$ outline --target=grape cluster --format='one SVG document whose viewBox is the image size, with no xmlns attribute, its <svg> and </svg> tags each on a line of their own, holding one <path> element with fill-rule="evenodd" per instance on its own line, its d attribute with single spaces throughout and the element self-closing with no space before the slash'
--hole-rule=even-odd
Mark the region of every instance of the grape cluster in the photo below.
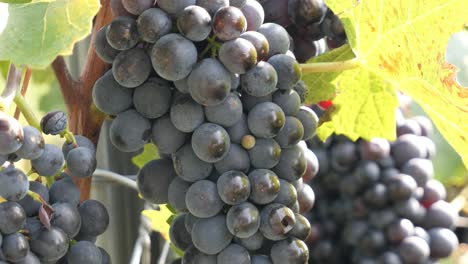
<svg viewBox="0 0 468 264">
<path fill-rule="evenodd" d="M 94 44 L 98 55 L 105 61 L 112 64 L 112 68 L 95 83 L 93 97 L 96 107 L 113 118 L 110 130 L 110 139 L 117 149 L 126 152 L 138 151 L 147 143 L 151 142 L 157 146 L 161 158 L 149 162 L 139 171 L 137 184 L 142 197 L 153 204 L 169 203 L 179 213 L 171 222 L 170 235 L 172 243 L 185 252 L 182 263 L 306 263 L 309 256 L 308 248 L 303 241 L 309 234 L 310 224 L 300 213 L 311 209 L 316 199 L 310 186 L 302 183 L 301 177 L 307 173 L 312 177 L 318 170 L 318 160 L 303 142 L 314 136 L 318 120 L 314 112 L 301 106 L 300 86 L 301 68 L 290 49 L 291 45 L 288 33 L 283 27 L 275 23 L 264 23 L 265 14 L 262 5 L 252 0 L 231 1 L 223 0 L 157 0 L 154 6 L 152 1 L 122 1 L 120 6 L 114 3 L 114 14 L 121 14 L 98 32 Z"/>
<path fill-rule="evenodd" d="M 446 200 L 446 190 L 440 182 L 433 178 L 434 172 L 431 159 L 435 153 L 435 145 L 429 138 L 433 129 L 430 120 L 422 116 L 411 117 L 406 120 L 398 110 L 397 121 L 397 139 L 393 142 L 377 138 L 369 141 L 361 140 L 354 142 L 342 136 L 335 136 L 323 143 L 316 139 L 308 141 L 309 146 L 317 156 L 320 166 L 319 172 L 314 180 L 304 178 L 304 182 L 309 182 L 317 196 L 317 204 L 306 216 L 311 222 L 311 233 L 307 242 L 311 250 L 310 259 L 311 263 L 376 263 L 380 264 L 395 263 L 436 263 L 439 259 L 447 257 L 458 247 L 458 239 L 452 230 L 455 228 L 457 213 Z"/>
<path fill-rule="evenodd" d="M 95 145 L 84 136 L 76 136 L 75 141 L 65 142 L 62 149 L 54 145 L 45 143 L 42 133 L 55 135 L 63 133 L 67 127 L 66 116 L 63 112 L 52 112 L 46 115 L 41 121 L 41 130 L 32 126 L 22 127 L 18 121 L 0 111 L 0 195 L 5 201 L 0 204 L 0 263 L 23 263 L 27 264 L 44 263 L 88 263 L 92 264 L 111 263 L 109 256 L 105 250 L 94 245 L 95 239 L 107 229 L 109 218 L 106 208 L 99 202 L 94 200 L 87 200 L 80 203 L 80 192 L 70 176 L 63 172 L 65 163 L 69 172 L 79 177 L 86 177 L 91 175 L 96 167 Z M 37 174 L 42 177 L 35 181 L 29 181 L 28 176 L 20 169 L 16 167 L 14 163 L 22 159 L 31 161 L 31 174 Z M 41 181 L 47 178 L 48 186 L 44 185 Z"/>
<path fill-rule="evenodd" d="M 265 11 L 265 21 L 279 24 L 286 28 L 291 37 L 294 48 L 294 53 L 298 61 L 302 63 L 324 52 L 324 48 L 320 40 L 324 40 L 330 49 L 339 47 L 347 42 L 347 37 L 341 21 L 326 5 L 323 0 L 259 0 L 258 2 L 262 5 Z"/>
</svg>

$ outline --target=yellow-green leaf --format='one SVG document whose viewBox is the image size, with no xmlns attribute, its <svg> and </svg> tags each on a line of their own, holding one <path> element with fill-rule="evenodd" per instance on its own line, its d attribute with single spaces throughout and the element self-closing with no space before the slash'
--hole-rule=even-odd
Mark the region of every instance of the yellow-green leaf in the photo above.
<svg viewBox="0 0 468 264">
<path fill-rule="evenodd" d="M 333 133 L 347 135 L 350 139 L 355 140 L 359 138 L 370 139 L 378 135 L 385 138 L 391 139 L 395 139 L 395 116 L 394 111 L 398 104 L 398 102 L 395 91 L 389 83 L 384 82 L 372 73 L 362 69 L 344 71 L 340 77 L 340 81 L 338 87 L 343 87 L 343 89 L 338 88 L 337 95 L 333 101 L 333 107 L 329 109 L 325 116 L 321 120 L 322 124 L 318 129 L 317 134 L 321 139 L 325 139 Z"/>
<path fill-rule="evenodd" d="M 152 160 L 159 159 L 159 154 L 157 149 L 155 145 L 151 143 L 147 143 L 149 144 L 145 144 L 144 149 L 142 153 L 132 158 L 132 162 L 139 168 L 141 168 L 147 163 Z"/>
<path fill-rule="evenodd" d="M 361 72 L 374 78 L 374 82 L 383 84 L 387 83 L 413 98 L 427 112 L 443 135 L 463 158 L 468 167 L 468 91 L 455 83 L 456 68 L 448 66 L 444 61 L 445 48 L 450 35 L 461 30 L 468 19 L 464 12 L 468 9 L 468 0 L 406 0 L 384 1 L 328 0 L 327 4 L 343 21 L 349 40 L 350 45 L 360 62 Z M 344 94 L 350 95 L 355 92 L 354 100 L 359 98 L 359 94 L 367 94 L 368 85 L 362 86 L 360 80 L 354 74 L 341 74 L 332 83 Z M 382 134 L 384 127 L 390 128 L 392 120 L 388 119 L 381 119 L 387 123 L 375 124 L 371 129 L 370 133 L 377 137 L 388 137 L 388 133 Z M 328 133 L 322 132 L 328 129 L 338 130 L 352 136 L 356 129 L 349 131 L 346 124 L 339 124 L 335 121 L 333 126 L 325 122 L 326 127 L 321 129 L 322 136 Z M 364 115 L 372 121 L 378 118 L 367 116 L 382 111 L 382 107 L 366 107 L 368 113 Z M 350 110 L 353 103 L 342 100 L 342 104 L 350 104 L 346 107 L 338 107 L 337 111 Z M 335 119 L 339 116 L 345 116 L 345 113 L 334 113 Z M 387 106 L 388 101 L 379 101 Z M 392 108 L 388 107 L 387 111 L 393 112 Z M 355 91 L 346 91 L 348 88 Z M 375 128 L 380 125 L 379 129 Z"/>
<path fill-rule="evenodd" d="M 160 206 L 159 204 L 160 210 L 146 210 L 142 211 L 142 214 L 148 218 L 151 222 L 152 229 L 157 232 L 161 233 L 161 234 L 165 240 L 169 240 L 169 231 L 170 225 L 167 220 L 173 216 L 173 214 L 168 208 L 165 204 L 161 204 Z"/>
<path fill-rule="evenodd" d="M 341 73 L 339 72 L 335 72 L 331 73 L 316 73 L 304 74 L 303 79 L 307 84 L 309 88 L 308 92 L 306 94 L 306 103 L 316 103 L 321 101 L 328 100 L 334 97 L 336 92 L 335 87 L 331 82 Z M 336 61 L 343 61 L 355 58 L 355 56 L 349 45 L 346 44 L 340 47 L 329 52 L 327 52 L 319 56 L 311 58 L 307 63 L 327 62 Z"/>
<path fill-rule="evenodd" d="M 24 4 L 18 4 L 8 5 L 8 19 L 6 27 L 0 34 L 0 60 L 9 60 L 18 65 L 29 65 L 35 68 L 43 68 L 50 64 L 58 55 L 67 55 L 71 54 L 74 43 L 84 38 L 90 33 L 92 26 L 92 20 L 99 9 L 100 5 L 99 0 L 59 0 L 51 2 L 40 1 Z"/>
</svg>

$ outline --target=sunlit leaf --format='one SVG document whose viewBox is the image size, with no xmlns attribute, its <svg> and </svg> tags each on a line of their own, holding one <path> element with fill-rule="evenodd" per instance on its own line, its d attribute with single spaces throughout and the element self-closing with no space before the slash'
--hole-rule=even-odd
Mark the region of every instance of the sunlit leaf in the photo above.
<svg viewBox="0 0 468 264">
<path fill-rule="evenodd" d="M 90 33 L 92 25 L 92 20 L 99 9 L 100 5 L 99 0 L 58 0 L 53 2 L 45 1 L 37 1 L 25 4 L 18 4 L 8 5 L 8 20 L 5 29 L 0 34 L 0 60 L 10 60 L 17 65 L 29 65 L 35 68 L 43 68 L 50 64 L 57 55 L 71 55 L 74 43 L 84 38 Z"/>
<path fill-rule="evenodd" d="M 132 158 L 132 162 L 139 168 L 141 168 L 147 163 L 152 160 L 159 159 L 159 154 L 157 149 L 155 145 L 151 143 L 147 144 L 145 144 L 144 149 L 142 153 Z"/>
<path fill-rule="evenodd" d="M 160 209 L 161 210 L 146 210 L 142 211 L 142 214 L 147 217 L 151 221 L 152 229 L 157 232 L 161 233 L 161 234 L 165 240 L 169 240 L 169 231 L 170 225 L 167 220 L 173 216 L 173 213 L 169 210 L 165 204 L 161 204 L 163 205 L 159 205 Z"/>
<path fill-rule="evenodd" d="M 337 91 L 335 112 L 330 113 L 331 121 L 325 121 L 318 132 L 322 137 L 335 131 L 352 137 L 359 135 L 365 137 L 373 136 L 378 137 L 393 138 L 387 129 L 394 126 L 394 118 L 381 118 L 382 113 L 393 113 L 396 106 L 393 96 L 388 95 L 397 89 L 410 96 L 426 111 L 447 140 L 463 158 L 466 166 L 468 162 L 468 90 L 461 87 L 455 82 L 456 68 L 449 65 L 444 61 L 445 48 L 450 35 L 461 30 L 468 19 L 463 10 L 468 10 L 468 1 L 464 0 L 365 1 L 347 0 L 328 0 L 327 4 L 343 21 L 348 37 L 350 45 L 360 62 L 360 68 L 338 76 L 331 81 Z M 377 121 L 366 131 L 346 122 L 369 123 L 364 120 Z M 383 89 L 387 96 L 369 96 L 374 93 L 368 89 Z M 356 108 L 364 110 L 350 113 L 339 112 L 353 110 Z M 365 100 L 370 100 L 353 105 L 356 100 Z M 366 83 L 362 78 L 371 77 Z M 312 91 L 322 87 L 311 87 Z"/>
</svg>

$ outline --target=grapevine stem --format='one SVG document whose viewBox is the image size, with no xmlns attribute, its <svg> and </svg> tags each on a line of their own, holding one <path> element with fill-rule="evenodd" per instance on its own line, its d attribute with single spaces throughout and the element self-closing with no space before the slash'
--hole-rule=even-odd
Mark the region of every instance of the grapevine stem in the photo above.
<svg viewBox="0 0 468 264">
<path fill-rule="evenodd" d="M 21 78 L 22 74 L 20 69 L 18 69 L 11 63 L 10 62 L 9 70 L 8 72 L 6 85 L 0 97 L 0 110 L 2 111 L 6 111 L 6 110 L 10 104 L 13 99 L 18 88 L 21 82 Z"/>
<path fill-rule="evenodd" d="M 332 62 L 320 62 L 301 64 L 301 68 L 303 73 L 310 73 L 331 72 L 335 72 L 347 70 L 354 69 L 360 66 L 361 64 L 360 60 L 356 58 L 353 59 L 344 61 Z"/>
<path fill-rule="evenodd" d="M 30 106 L 23 97 L 20 92 L 17 92 L 13 100 L 27 121 L 30 125 L 36 128 L 40 131 L 42 131 L 40 125 L 39 121 L 35 115 L 34 112 Z"/>
<path fill-rule="evenodd" d="M 22 83 L 21 91 L 20 91 L 22 96 L 25 96 L 26 93 L 28 88 L 32 73 L 32 70 L 29 66 L 26 70 L 25 76 L 23 80 L 23 85 Z M 14 114 L 14 118 L 17 119 L 19 118 L 20 112 L 19 108 L 17 106 Z"/>
<path fill-rule="evenodd" d="M 76 140 L 74 135 L 67 127 L 61 134 L 60 132 L 60 136 L 65 138 L 68 145 L 69 144 L 73 144 L 73 146 L 77 146 Z"/>
</svg>

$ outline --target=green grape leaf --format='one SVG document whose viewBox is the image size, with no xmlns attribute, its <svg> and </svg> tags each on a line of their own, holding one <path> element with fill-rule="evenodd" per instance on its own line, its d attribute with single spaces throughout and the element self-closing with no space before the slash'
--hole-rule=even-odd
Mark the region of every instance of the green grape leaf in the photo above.
<svg viewBox="0 0 468 264">
<path fill-rule="evenodd" d="M 333 105 L 321 120 L 321 124 L 317 131 L 318 137 L 324 140 L 333 133 L 347 135 L 350 139 L 355 140 L 359 138 L 370 139 L 377 135 L 384 138 L 395 139 L 395 109 L 398 104 L 397 97 L 393 88 L 389 83 L 382 82 L 379 78 L 372 73 L 361 69 L 356 69 L 343 72 L 340 77 L 340 86 L 346 87 L 342 91 L 337 89 L 337 95 L 333 101 Z"/>
<path fill-rule="evenodd" d="M 31 3 L 8 5 L 8 20 L 5 28 L 0 33 L 0 60 L 9 60 L 18 65 L 29 65 L 34 68 L 44 68 L 50 64 L 58 55 L 71 55 L 74 43 L 86 37 L 92 29 L 92 20 L 99 9 L 100 5 L 99 0 L 57 0 L 52 2 L 44 1 L 36 1 Z"/>
<path fill-rule="evenodd" d="M 322 101 L 331 99 L 335 97 L 336 89 L 332 82 L 335 79 L 339 76 L 340 72 L 324 73 L 319 72 L 315 73 L 304 74 L 302 80 L 307 83 L 310 88 L 306 94 L 306 101 L 309 103 L 316 103 Z M 355 58 L 355 56 L 349 45 L 346 44 L 338 48 L 325 53 L 319 56 L 311 58 L 307 63 L 327 62 L 334 61 L 343 61 Z"/>
<path fill-rule="evenodd" d="M 158 159 L 160 158 L 159 153 L 155 145 L 151 143 L 147 143 L 149 144 L 145 144 L 143 152 L 136 156 L 132 158 L 132 162 L 139 168 L 141 168 L 147 163 L 152 160 Z"/>
<path fill-rule="evenodd" d="M 468 21 L 462 10 L 468 10 L 468 1 L 464 0 L 363 1 L 349 0 L 328 0 L 327 5 L 342 19 L 351 47 L 359 62 L 359 69 L 351 71 L 347 74 L 341 74 L 333 79 L 332 83 L 337 91 L 338 106 L 331 110 L 318 132 L 322 138 L 332 132 L 337 132 L 354 137 L 360 135 L 366 138 L 370 136 L 393 139 L 392 133 L 384 130 L 395 126 L 393 118 L 381 118 L 384 112 L 393 113 L 396 105 L 390 96 L 379 98 L 373 96 L 369 97 L 370 89 L 382 89 L 389 93 L 398 90 L 411 97 L 425 110 L 446 139 L 462 157 L 468 168 L 468 90 L 461 87 L 455 81 L 457 69 L 444 61 L 445 48 L 450 35 L 461 30 Z M 361 130 L 355 125 L 349 125 L 348 122 L 365 122 L 360 120 L 381 120 L 369 127 L 367 132 Z M 357 98 L 362 100 L 361 96 L 368 97 L 369 102 L 354 104 Z M 370 78 L 363 86 L 363 76 Z M 364 111 L 339 112 L 352 110 L 358 108 Z M 311 89 L 320 89 L 320 87 L 311 87 Z M 347 120 L 341 119 L 347 116 Z"/>
<path fill-rule="evenodd" d="M 159 210 L 146 210 L 142 211 L 142 214 L 148 218 L 150 220 L 151 224 L 153 230 L 160 233 L 165 240 L 169 240 L 169 232 L 170 224 L 168 223 L 168 219 L 170 219 L 174 214 L 168 209 L 166 204 L 162 204 L 160 205 L 159 206 Z"/>
<path fill-rule="evenodd" d="M 0 0 L 0 3 L 16 4 L 22 4 L 31 2 L 33 0 Z"/>
</svg>

